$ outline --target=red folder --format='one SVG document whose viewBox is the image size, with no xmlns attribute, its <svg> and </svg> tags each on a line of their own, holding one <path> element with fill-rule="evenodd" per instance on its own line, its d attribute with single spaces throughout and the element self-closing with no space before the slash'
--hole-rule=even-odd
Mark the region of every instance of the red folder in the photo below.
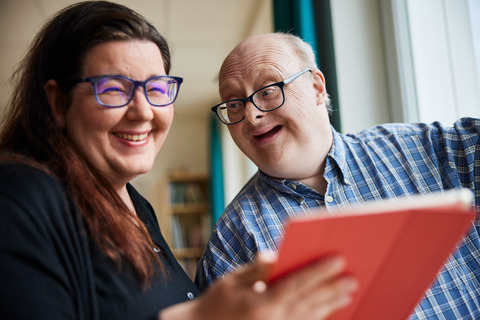
<svg viewBox="0 0 480 320">
<path fill-rule="evenodd" d="M 326 256 L 336 253 L 343 255 L 347 262 L 346 272 L 355 276 L 360 284 L 353 296 L 353 301 L 349 306 L 333 315 L 328 319 L 341 320 L 351 319 L 366 320 L 384 319 L 395 320 L 405 320 L 413 311 L 416 305 L 433 282 L 438 272 L 463 236 L 472 226 L 472 222 L 475 218 L 475 211 L 473 207 L 473 193 L 466 189 L 462 189 L 411 197 L 385 200 L 328 212 L 322 208 L 313 216 L 290 220 L 286 227 L 283 241 L 280 246 L 279 259 L 268 278 L 270 282 Z"/>
</svg>

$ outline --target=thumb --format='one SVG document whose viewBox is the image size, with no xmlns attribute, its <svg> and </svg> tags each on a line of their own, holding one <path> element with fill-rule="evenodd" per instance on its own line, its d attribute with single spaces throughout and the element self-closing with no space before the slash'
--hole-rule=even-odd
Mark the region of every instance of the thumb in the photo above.
<svg viewBox="0 0 480 320">
<path fill-rule="evenodd" d="M 272 252 L 268 251 L 257 253 L 255 260 L 242 269 L 236 272 L 236 277 L 238 282 L 245 285 L 251 285 L 258 281 L 265 281 L 270 271 L 277 259 L 276 255 Z"/>
</svg>

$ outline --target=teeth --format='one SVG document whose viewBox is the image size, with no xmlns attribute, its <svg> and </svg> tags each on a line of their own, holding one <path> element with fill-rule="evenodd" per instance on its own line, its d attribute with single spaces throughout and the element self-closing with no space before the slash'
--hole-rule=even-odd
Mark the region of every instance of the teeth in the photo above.
<svg viewBox="0 0 480 320">
<path fill-rule="evenodd" d="M 140 141 L 146 139 L 148 135 L 148 133 L 143 134 L 139 135 L 126 134 L 120 133 L 115 133 L 116 136 L 120 138 L 125 140 L 136 141 Z"/>
</svg>

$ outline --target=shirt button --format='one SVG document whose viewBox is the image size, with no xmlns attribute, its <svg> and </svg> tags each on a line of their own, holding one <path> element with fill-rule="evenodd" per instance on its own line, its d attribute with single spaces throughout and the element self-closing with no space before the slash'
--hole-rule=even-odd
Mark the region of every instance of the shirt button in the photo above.
<svg viewBox="0 0 480 320">
<path fill-rule="evenodd" d="M 329 196 L 326 196 L 325 199 L 325 201 L 329 203 L 333 201 L 333 197 Z"/>
<path fill-rule="evenodd" d="M 195 298 L 194 297 L 193 293 L 189 292 L 187 294 L 187 298 L 191 300 Z"/>
<path fill-rule="evenodd" d="M 160 249 L 156 247 L 153 247 L 154 252 L 158 253 L 159 251 L 160 253 Z"/>
</svg>

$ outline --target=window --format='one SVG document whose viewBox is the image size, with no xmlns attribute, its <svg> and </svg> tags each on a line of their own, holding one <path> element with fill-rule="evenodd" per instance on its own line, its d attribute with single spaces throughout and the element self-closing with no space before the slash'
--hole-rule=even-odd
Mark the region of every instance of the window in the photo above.
<svg viewBox="0 0 480 320">
<path fill-rule="evenodd" d="M 477 0 L 388 0 L 382 2 L 382 16 L 384 28 L 384 38 L 392 113 L 394 121 L 416 122 L 414 121 L 429 122 L 436 120 L 450 126 L 454 120 L 463 116 L 480 116 L 480 4 Z"/>
</svg>

